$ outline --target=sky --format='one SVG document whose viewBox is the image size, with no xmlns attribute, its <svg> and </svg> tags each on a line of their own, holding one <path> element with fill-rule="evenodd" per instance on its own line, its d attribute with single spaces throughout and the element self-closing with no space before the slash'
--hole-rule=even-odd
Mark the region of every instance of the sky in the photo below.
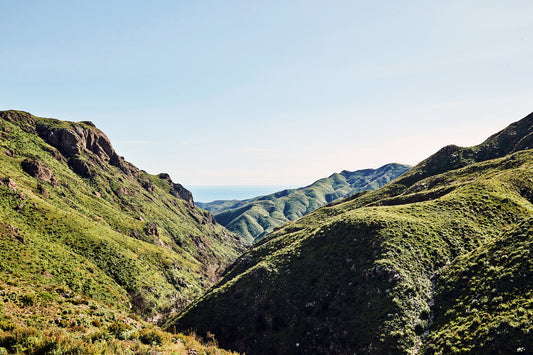
<svg viewBox="0 0 533 355">
<path fill-rule="evenodd" d="M 92 121 L 109 137 L 119 155 L 149 173 L 166 172 L 183 185 L 252 185 L 303 186 L 338 171 L 374 168 L 393 162 L 415 165 L 447 144 L 474 145 L 533 111 L 533 2 L 529 0 L 367 1 L 270 0 L 142 1 L 45 1 L 0 1 L 0 110 L 19 109 L 40 116 L 72 121 Z"/>
</svg>

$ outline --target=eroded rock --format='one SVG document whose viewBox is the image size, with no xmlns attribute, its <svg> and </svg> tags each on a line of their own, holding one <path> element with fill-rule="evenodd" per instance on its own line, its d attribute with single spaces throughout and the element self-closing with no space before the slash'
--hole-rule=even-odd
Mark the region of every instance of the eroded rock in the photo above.
<svg viewBox="0 0 533 355">
<path fill-rule="evenodd" d="M 176 197 L 178 197 L 182 199 L 187 202 L 188 206 L 192 208 L 195 206 L 192 193 L 188 190 L 184 188 L 181 184 L 180 184 L 175 183 L 171 185 L 172 187 L 170 193 Z"/>
<path fill-rule="evenodd" d="M 31 176 L 38 180 L 51 183 L 57 186 L 57 180 L 54 175 L 54 174 L 50 168 L 42 162 L 37 160 L 25 159 L 21 164 L 23 170 Z"/>
<path fill-rule="evenodd" d="M 183 200 L 186 202 L 188 207 L 194 208 L 195 206 L 192 193 L 181 185 L 177 183 L 173 183 L 171 179 L 169 174 L 165 173 L 161 173 L 157 176 L 160 178 L 168 181 L 170 188 L 169 192 L 174 196 Z"/>
<path fill-rule="evenodd" d="M 154 222 L 149 222 L 145 227 L 145 233 L 149 235 L 152 235 L 159 236 L 159 233 L 157 224 Z"/>
<path fill-rule="evenodd" d="M 108 137 L 102 132 L 94 127 L 94 123 L 86 121 L 84 125 L 72 123 L 69 128 L 52 128 L 46 125 L 42 124 L 37 125 L 37 132 L 46 142 L 59 150 L 62 154 L 68 158 L 78 157 L 81 153 L 87 153 L 90 155 L 94 155 L 96 159 L 119 168 L 121 171 L 130 176 L 136 177 L 139 171 L 136 167 L 126 161 L 115 152 Z M 86 175 L 87 169 L 83 168 L 76 171 Z"/>
<path fill-rule="evenodd" d="M 3 182 L 6 184 L 9 189 L 15 192 L 17 191 L 16 184 L 16 183 L 12 178 L 8 177 L 9 178 L 5 178 Z"/>
<path fill-rule="evenodd" d="M 37 187 L 38 192 L 45 198 L 49 198 L 50 196 L 48 192 L 43 184 L 38 184 Z"/>
<path fill-rule="evenodd" d="M 90 178 L 96 176 L 95 165 L 85 160 L 78 157 L 74 157 L 70 159 L 69 158 L 68 164 L 69 166 L 74 172 L 82 177 L 86 178 Z"/>
</svg>

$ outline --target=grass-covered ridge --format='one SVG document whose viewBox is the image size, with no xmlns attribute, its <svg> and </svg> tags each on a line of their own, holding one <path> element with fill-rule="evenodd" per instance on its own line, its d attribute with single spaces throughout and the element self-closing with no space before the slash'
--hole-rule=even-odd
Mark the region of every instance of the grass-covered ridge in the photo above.
<svg viewBox="0 0 533 355">
<path fill-rule="evenodd" d="M 208 288 L 216 281 L 221 270 L 238 256 L 244 248 L 240 238 L 214 222 L 212 215 L 196 207 L 190 195 L 181 185 L 173 183 L 167 174 L 151 175 L 135 167 L 116 154 L 106 136 L 89 122 L 77 123 L 41 118 L 19 111 L 0 111 L 0 272 L 14 282 L 64 288 L 121 312 L 132 310 L 148 319 L 158 319 L 161 315 L 181 308 Z"/>
<path fill-rule="evenodd" d="M 205 203 L 199 203 L 199 206 L 215 214 L 215 219 L 230 230 L 238 234 L 249 243 L 257 242 L 277 227 L 289 221 L 293 221 L 318 208 L 338 199 L 350 196 L 356 192 L 376 189 L 393 180 L 408 170 L 409 166 L 398 164 L 388 164 L 376 169 L 368 169 L 351 172 L 345 171 L 333 174 L 326 178 L 321 179 L 306 187 L 285 190 L 271 194 L 241 201 L 237 200 L 222 200 Z"/>
<path fill-rule="evenodd" d="M 360 193 L 351 198 L 326 206 L 273 232 L 240 257 L 221 282 L 166 326 L 214 333 L 223 346 L 252 353 L 406 353 L 497 352 L 502 349 L 524 352 L 532 352 L 529 331 L 533 326 L 531 295 L 531 270 L 529 261 L 531 229 L 522 220 L 533 214 L 533 151 L 529 150 L 533 120 L 531 115 L 489 139 L 480 146 L 469 148 L 445 148 L 385 187 L 375 191 Z"/>
</svg>

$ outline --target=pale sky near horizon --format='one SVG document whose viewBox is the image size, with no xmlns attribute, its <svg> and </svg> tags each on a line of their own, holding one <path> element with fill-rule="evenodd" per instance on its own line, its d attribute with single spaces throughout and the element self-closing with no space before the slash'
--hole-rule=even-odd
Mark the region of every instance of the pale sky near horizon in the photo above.
<svg viewBox="0 0 533 355">
<path fill-rule="evenodd" d="M 73 121 L 91 120 L 110 137 L 116 151 L 138 167 L 152 173 L 166 172 L 183 185 L 282 185 L 303 186 L 337 171 L 376 168 L 391 161 L 414 165 L 447 144 L 474 145 L 533 111 L 533 1 L 452 0 L 448 1 L 353 1 L 279 0 L 259 1 L 239 0 L 217 1 L 27 1 L 0 1 L 0 80 L 0 109 L 19 109 L 41 116 Z"/>
</svg>

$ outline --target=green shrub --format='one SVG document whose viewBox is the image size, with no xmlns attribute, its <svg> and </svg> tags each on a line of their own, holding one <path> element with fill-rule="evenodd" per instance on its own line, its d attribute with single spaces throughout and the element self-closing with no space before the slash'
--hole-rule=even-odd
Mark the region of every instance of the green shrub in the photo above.
<svg viewBox="0 0 533 355">
<path fill-rule="evenodd" d="M 35 305 L 36 301 L 36 299 L 35 295 L 31 294 L 25 294 L 20 297 L 20 300 L 24 306 L 31 306 Z"/>
<path fill-rule="evenodd" d="M 101 329 L 89 335 L 87 338 L 90 342 L 106 342 L 112 339 L 113 339 L 113 335 L 106 329 Z"/>
<path fill-rule="evenodd" d="M 144 328 L 139 332 L 138 337 L 139 335 L 139 339 L 143 344 L 154 345 L 162 345 L 164 336 L 162 332 L 156 330 Z"/>
<path fill-rule="evenodd" d="M 117 339 L 122 340 L 128 340 L 130 339 L 133 332 L 132 327 L 126 324 L 121 322 L 116 321 L 112 323 L 107 327 L 109 333 L 115 336 Z"/>
<path fill-rule="evenodd" d="M 6 332 L 0 334 L 0 347 L 6 348 L 10 351 L 15 352 L 23 352 L 33 348 L 39 341 L 39 333 L 36 329 L 31 327 L 19 328 L 17 327 L 8 333 Z"/>
<path fill-rule="evenodd" d="M 1 321 L 0 322 L 0 330 L 6 331 L 10 331 L 14 330 L 17 326 L 13 323 L 7 320 L 3 320 Z"/>
</svg>

